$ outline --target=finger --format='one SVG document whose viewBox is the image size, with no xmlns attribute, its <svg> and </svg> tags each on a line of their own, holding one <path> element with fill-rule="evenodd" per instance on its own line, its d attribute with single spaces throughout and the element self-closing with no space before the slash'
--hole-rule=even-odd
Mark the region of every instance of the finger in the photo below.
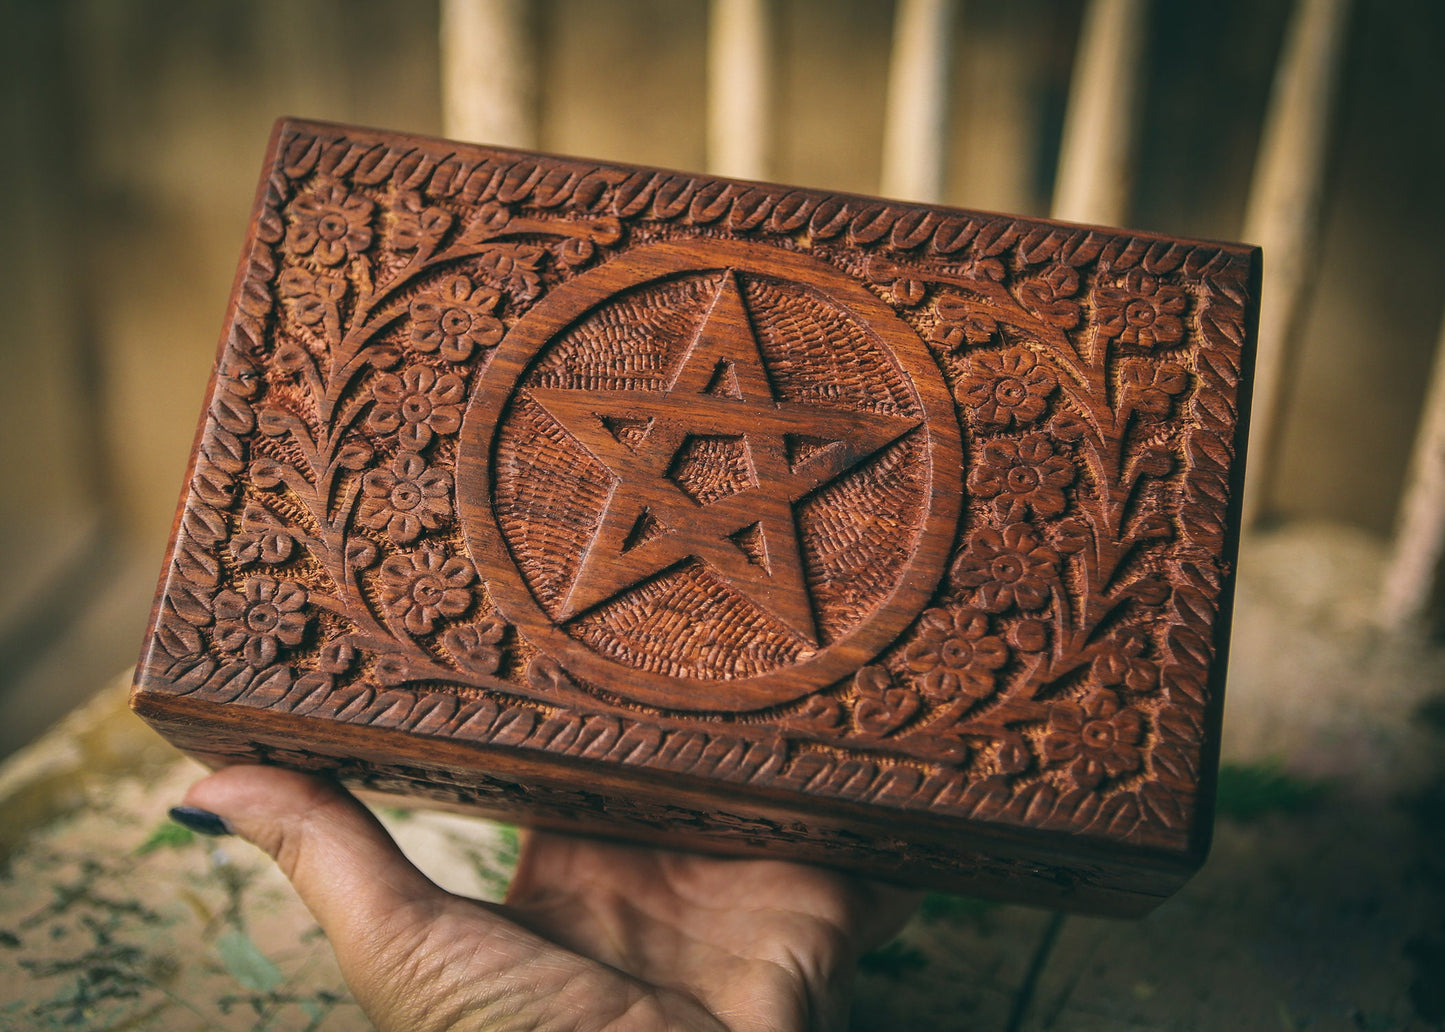
<svg viewBox="0 0 1445 1032">
<path fill-rule="evenodd" d="M 479 1017 L 504 1005 L 513 985 L 508 973 L 539 953 L 538 941 L 483 905 L 444 892 L 412 866 L 372 814 L 339 785 L 317 778 L 269 767 L 238 766 L 225 769 L 191 787 L 184 804 L 215 813 L 238 834 L 271 854 L 326 934 L 354 996 L 377 1029 L 409 1031 L 460 1028 L 462 1016 Z"/>
<path fill-rule="evenodd" d="M 314 777 L 270 767 L 229 767 L 197 783 L 187 794 L 184 803 L 219 814 L 242 837 L 271 854 L 333 943 L 349 943 L 372 951 L 385 945 L 385 940 L 426 918 L 426 910 L 440 907 L 448 897 L 409 862 L 370 812 L 341 787 Z"/>
</svg>

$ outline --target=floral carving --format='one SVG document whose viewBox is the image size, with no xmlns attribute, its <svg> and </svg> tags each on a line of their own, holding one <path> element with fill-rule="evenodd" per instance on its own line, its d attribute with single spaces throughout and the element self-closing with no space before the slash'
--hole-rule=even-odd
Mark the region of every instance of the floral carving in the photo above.
<svg viewBox="0 0 1445 1032">
<path fill-rule="evenodd" d="M 1005 427 L 1016 424 L 1022 426 L 1036 421 L 1046 408 L 1047 399 L 1057 387 L 1057 378 L 1028 348 L 1012 347 L 1001 351 L 982 352 L 975 356 L 969 374 L 955 392 L 958 401 L 969 409 L 974 418 L 984 424 Z"/>
<path fill-rule="evenodd" d="M 276 660 L 283 647 L 297 646 L 302 640 L 311 617 L 303 611 L 307 600 L 307 591 L 292 582 L 259 575 L 247 579 L 243 593 L 228 589 L 217 594 L 214 605 L 216 619 L 215 632 L 216 645 L 225 651 L 241 655 L 247 664 L 258 669 L 268 666 Z"/>
<path fill-rule="evenodd" d="M 493 614 L 477 624 L 453 627 L 442 635 L 442 644 L 461 667 L 474 674 L 485 675 L 495 674 L 501 664 L 501 644 L 506 628 L 505 622 Z"/>
<path fill-rule="evenodd" d="M 1002 518 L 1012 521 L 1023 520 L 1030 512 L 1043 517 L 1057 516 L 1065 510 L 1064 489 L 1075 479 L 1075 468 L 1067 457 L 1057 454 L 1050 439 L 1042 434 L 1028 434 L 1022 440 L 1002 439 L 990 441 L 983 448 L 981 461 L 970 474 L 968 486 L 978 497 L 994 499 L 996 509 Z"/>
<path fill-rule="evenodd" d="M 362 498 L 358 513 L 358 520 L 369 529 L 386 532 L 397 545 L 408 545 L 415 541 L 423 530 L 436 530 L 450 518 L 451 479 L 447 474 L 433 467 L 418 453 L 403 451 L 396 456 L 389 470 L 371 470 L 362 478 Z"/>
<path fill-rule="evenodd" d="M 1123 706 L 1115 693 L 1100 689 L 1080 702 L 1069 699 L 1056 700 L 1050 711 L 1049 731 L 1044 740 L 1044 755 L 1051 765 L 1070 765 L 1070 774 L 1080 786 L 1093 786 L 1105 777 L 1116 777 L 1138 770 L 1142 761 L 1139 747 L 1144 729 L 1143 716 L 1136 710 Z"/>
<path fill-rule="evenodd" d="M 1187 298 L 1183 288 L 1165 284 L 1141 269 L 1136 268 L 1128 271 L 1121 286 L 1098 288 L 1094 305 L 1099 327 L 1105 333 L 1118 336 L 1120 342 L 1148 349 L 1175 344 L 1181 340 L 1184 330 L 1180 316 L 1187 306 Z"/>
<path fill-rule="evenodd" d="M 949 701 L 960 697 L 978 701 L 993 694 L 997 672 L 1007 661 L 1009 652 L 1002 639 L 988 634 L 988 617 L 976 610 L 962 609 L 954 612 L 934 607 L 926 611 L 919 620 L 917 638 L 904 650 L 903 659 L 910 670 L 920 675 L 919 683 L 924 695 L 937 702 Z"/>
<path fill-rule="evenodd" d="M 465 396 L 465 387 L 460 377 L 450 373 L 439 375 L 431 367 L 419 365 L 408 368 L 400 375 L 387 373 L 379 376 L 373 386 L 374 406 L 367 421 L 372 428 L 382 433 L 397 432 L 402 446 L 418 451 L 430 443 L 435 433 L 450 434 L 459 429 L 461 421 L 461 403 Z"/>
<path fill-rule="evenodd" d="M 1049 324 L 1064 329 L 1072 328 L 1079 323 L 1081 316 L 1081 306 L 1073 297 L 1079 289 L 1080 281 L 1077 269 L 1065 265 L 1053 264 L 1023 282 L 1019 289 L 1020 296 L 1028 306 Z"/>
<path fill-rule="evenodd" d="M 990 316 L 978 311 L 976 307 L 950 295 L 943 295 L 935 302 L 938 321 L 930 332 L 931 341 L 954 352 L 960 352 L 967 347 L 985 344 L 998 332 L 997 322 Z"/>
<path fill-rule="evenodd" d="M 854 718 L 861 732 L 872 737 L 881 737 L 891 734 L 909 721 L 920 709 L 919 695 L 911 689 L 895 685 L 884 667 L 874 665 L 861 668 L 853 679 L 859 695 L 854 711 Z"/>
<path fill-rule="evenodd" d="M 232 554 L 238 564 L 243 565 L 259 562 L 270 565 L 278 565 L 289 559 L 295 546 L 295 538 L 290 530 L 267 511 L 258 506 L 252 506 L 247 508 L 242 518 L 241 529 L 232 536 L 229 546 Z"/>
<path fill-rule="evenodd" d="M 1138 359 L 1130 359 L 1122 364 L 1121 380 L 1129 401 L 1135 410 L 1157 416 L 1167 416 L 1170 411 L 1172 398 L 1180 394 L 1187 388 L 1189 381 L 1188 373 L 1175 362 L 1156 363 Z"/>
<path fill-rule="evenodd" d="M 1023 610 L 1040 609 L 1048 600 L 1051 586 L 1057 575 L 1058 552 L 1042 543 L 1036 530 L 1026 523 L 1015 523 L 999 531 L 992 528 L 983 528 L 972 535 L 968 548 L 955 562 L 952 571 L 953 580 L 961 587 L 973 589 L 977 605 L 987 613 L 1001 613 L 1016 605 Z"/>
<path fill-rule="evenodd" d="M 393 249 L 400 251 L 414 251 L 424 243 L 436 240 L 451 224 L 451 216 L 442 209 L 426 206 L 417 191 L 401 191 L 397 196 L 393 211 L 394 222 L 389 241 Z"/>
<path fill-rule="evenodd" d="M 526 298 L 534 297 L 541 288 L 541 279 L 538 271 L 545 253 L 543 249 L 532 246 L 499 246 L 488 251 L 482 260 L 481 269 L 493 282 Z"/>
<path fill-rule="evenodd" d="M 389 615 L 402 623 L 408 632 L 418 635 L 432 633 L 439 618 L 461 616 L 471 604 L 472 594 L 469 586 L 475 578 L 474 570 L 466 560 L 456 557 L 449 558 L 440 549 L 425 547 L 415 552 L 393 555 L 384 560 L 380 569 L 381 600 Z"/>
<path fill-rule="evenodd" d="M 1106 641 L 1092 664 L 1092 671 L 1100 683 L 1109 687 L 1122 686 L 1134 692 L 1147 692 L 1156 687 L 1158 680 L 1158 668 L 1155 663 L 1142 657 L 1148 645 L 1148 639 L 1138 631 L 1130 630 L 1115 635 Z"/>
<path fill-rule="evenodd" d="M 278 292 L 282 298 L 291 301 L 297 321 L 307 326 L 323 325 L 333 335 L 339 331 L 338 305 L 346 294 L 347 284 L 343 278 L 328 273 L 314 274 L 302 267 L 296 266 L 284 270 L 278 283 Z"/>
<path fill-rule="evenodd" d="M 497 291 L 487 287 L 475 287 L 464 275 L 446 278 L 436 291 L 423 294 L 411 302 L 410 311 L 413 322 L 410 338 L 411 348 L 422 353 L 439 353 L 442 358 L 452 362 L 464 361 L 478 347 L 491 348 L 501 340 L 504 328 L 500 320 L 491 314 L 500 299 Z"/>
<path fill-rule="evenodd" d="M 335 266 L 368 248 L 373 238 L 369 220 L 375 204 L 364 196 L 348 193 L 343 186 L 334 183 L 322 186 L 314 192 L 301 195 L 290 205 L 291 224 L 286 237 L 286 246 L 294 253 L 300 255 L 311 254 L 322 266 Z"/>
<path fill-rule="evenodd" d="M 357 658 L 357 651 L 349 639 L 342 637 L 332 640 L 322 647 L 318 659 L 318 666 L 323 672 L 334 675 L 347 673 L 353 666 Z"/>
</svg>

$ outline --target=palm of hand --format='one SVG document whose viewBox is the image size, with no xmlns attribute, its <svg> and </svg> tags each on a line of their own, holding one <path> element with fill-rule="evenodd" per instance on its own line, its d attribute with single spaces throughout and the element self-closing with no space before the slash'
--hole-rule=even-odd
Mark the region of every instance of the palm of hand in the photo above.
<svg viewBox="0 0 1445 1032">
<path fill-rule="evenodd" d="M 544 832 L 529 835 L 505 905 L 490 905 L 444 893 L 414 869 L 364 808 L 341 790 L 306 776 L 267 768 L 230 768 L 195 786 L 186 801 L 225 815 L 242 835 L 273 854 L 326 931 L 357 1000 L 380 1030 L 486 1029 L 618 1032 L 794 1030 L 840 1028 L 845 1024 L 848 983 L 858 955 L 898 930 L 917 899 L 913 894 L 808 866 L 780 862 L 719 859 Z"/>
</svg>

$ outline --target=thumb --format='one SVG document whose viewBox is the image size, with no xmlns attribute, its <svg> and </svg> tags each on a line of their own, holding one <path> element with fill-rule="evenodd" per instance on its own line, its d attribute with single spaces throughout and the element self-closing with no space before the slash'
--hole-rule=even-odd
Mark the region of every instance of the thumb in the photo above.
<svg viewBox="0 0 1445 1032">
<path fill-rule="evenodd" d="M 405 857 L 371 813 L 339 785 L 306 775 L 270 767 L 238 766 L 222 770 L 193 785 L 183 803 L 221 817 L 230 829 L 271 854 L 323 929 L 357 1001 L 378 1029 L 533 1028 L 597 1027 L 589 1016 L 610 1002 L 625 1014 L 644 996 L 641 986 L 594 962 L 566 952 L 507 919 L 498 909 L 446 893 L 419 872 Z M 213 817 L 191 813 L 176 818 L 217 827 Z"/>
<path fill-rule="evenodd" d="M 224 819 L 235 832 L 271 855 L 342 957 L 343 950 L 354 949 L 373 956 L 395 946 L 397 937 L 409 933 L 447 904 L 448 896 L 409 862 L 374 816 L 346 790 L 329 781 L 278 768 L 237 765 L 220 771 L 195 784 L 185 797 L 185 804 L 211 811 Z"/>
</svg>

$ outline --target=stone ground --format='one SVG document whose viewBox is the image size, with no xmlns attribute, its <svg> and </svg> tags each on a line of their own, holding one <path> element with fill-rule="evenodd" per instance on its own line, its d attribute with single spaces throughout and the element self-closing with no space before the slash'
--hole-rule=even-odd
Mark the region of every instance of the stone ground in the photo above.
<svg viewBox="0 0 1445 1032">
<path fill-rule="evenodd" d="M 1209 863 L 1183 891 L 1140 922 L 1095 919 L 936 895 L 896 941 L 864 960 L 851 1027 L 857 1032 L 984 1030 L 1445 1030 L 1445 650 L 1386 635 L 1373 626 L 1371 603 L 1382 556 L 1377 541 L 1335 528 L 1296 527 L 1249 541 L 1242 562 L 1215 847 Z M 269 862 L 243 843 L 203 841 L 171 825 L 163 816 L 201 769 L 173 752 L 125 710 L 123 678 L 47 735 L 0 766 L 0 1029 L 275 1030 L 365 1028 L 319 931 Z M 424 811 L 384 810 L 381 816 L 421 867 L 456 892 L 497 899 L 515 859 L 516 834 L 505 826 Z"/>
</svg>

